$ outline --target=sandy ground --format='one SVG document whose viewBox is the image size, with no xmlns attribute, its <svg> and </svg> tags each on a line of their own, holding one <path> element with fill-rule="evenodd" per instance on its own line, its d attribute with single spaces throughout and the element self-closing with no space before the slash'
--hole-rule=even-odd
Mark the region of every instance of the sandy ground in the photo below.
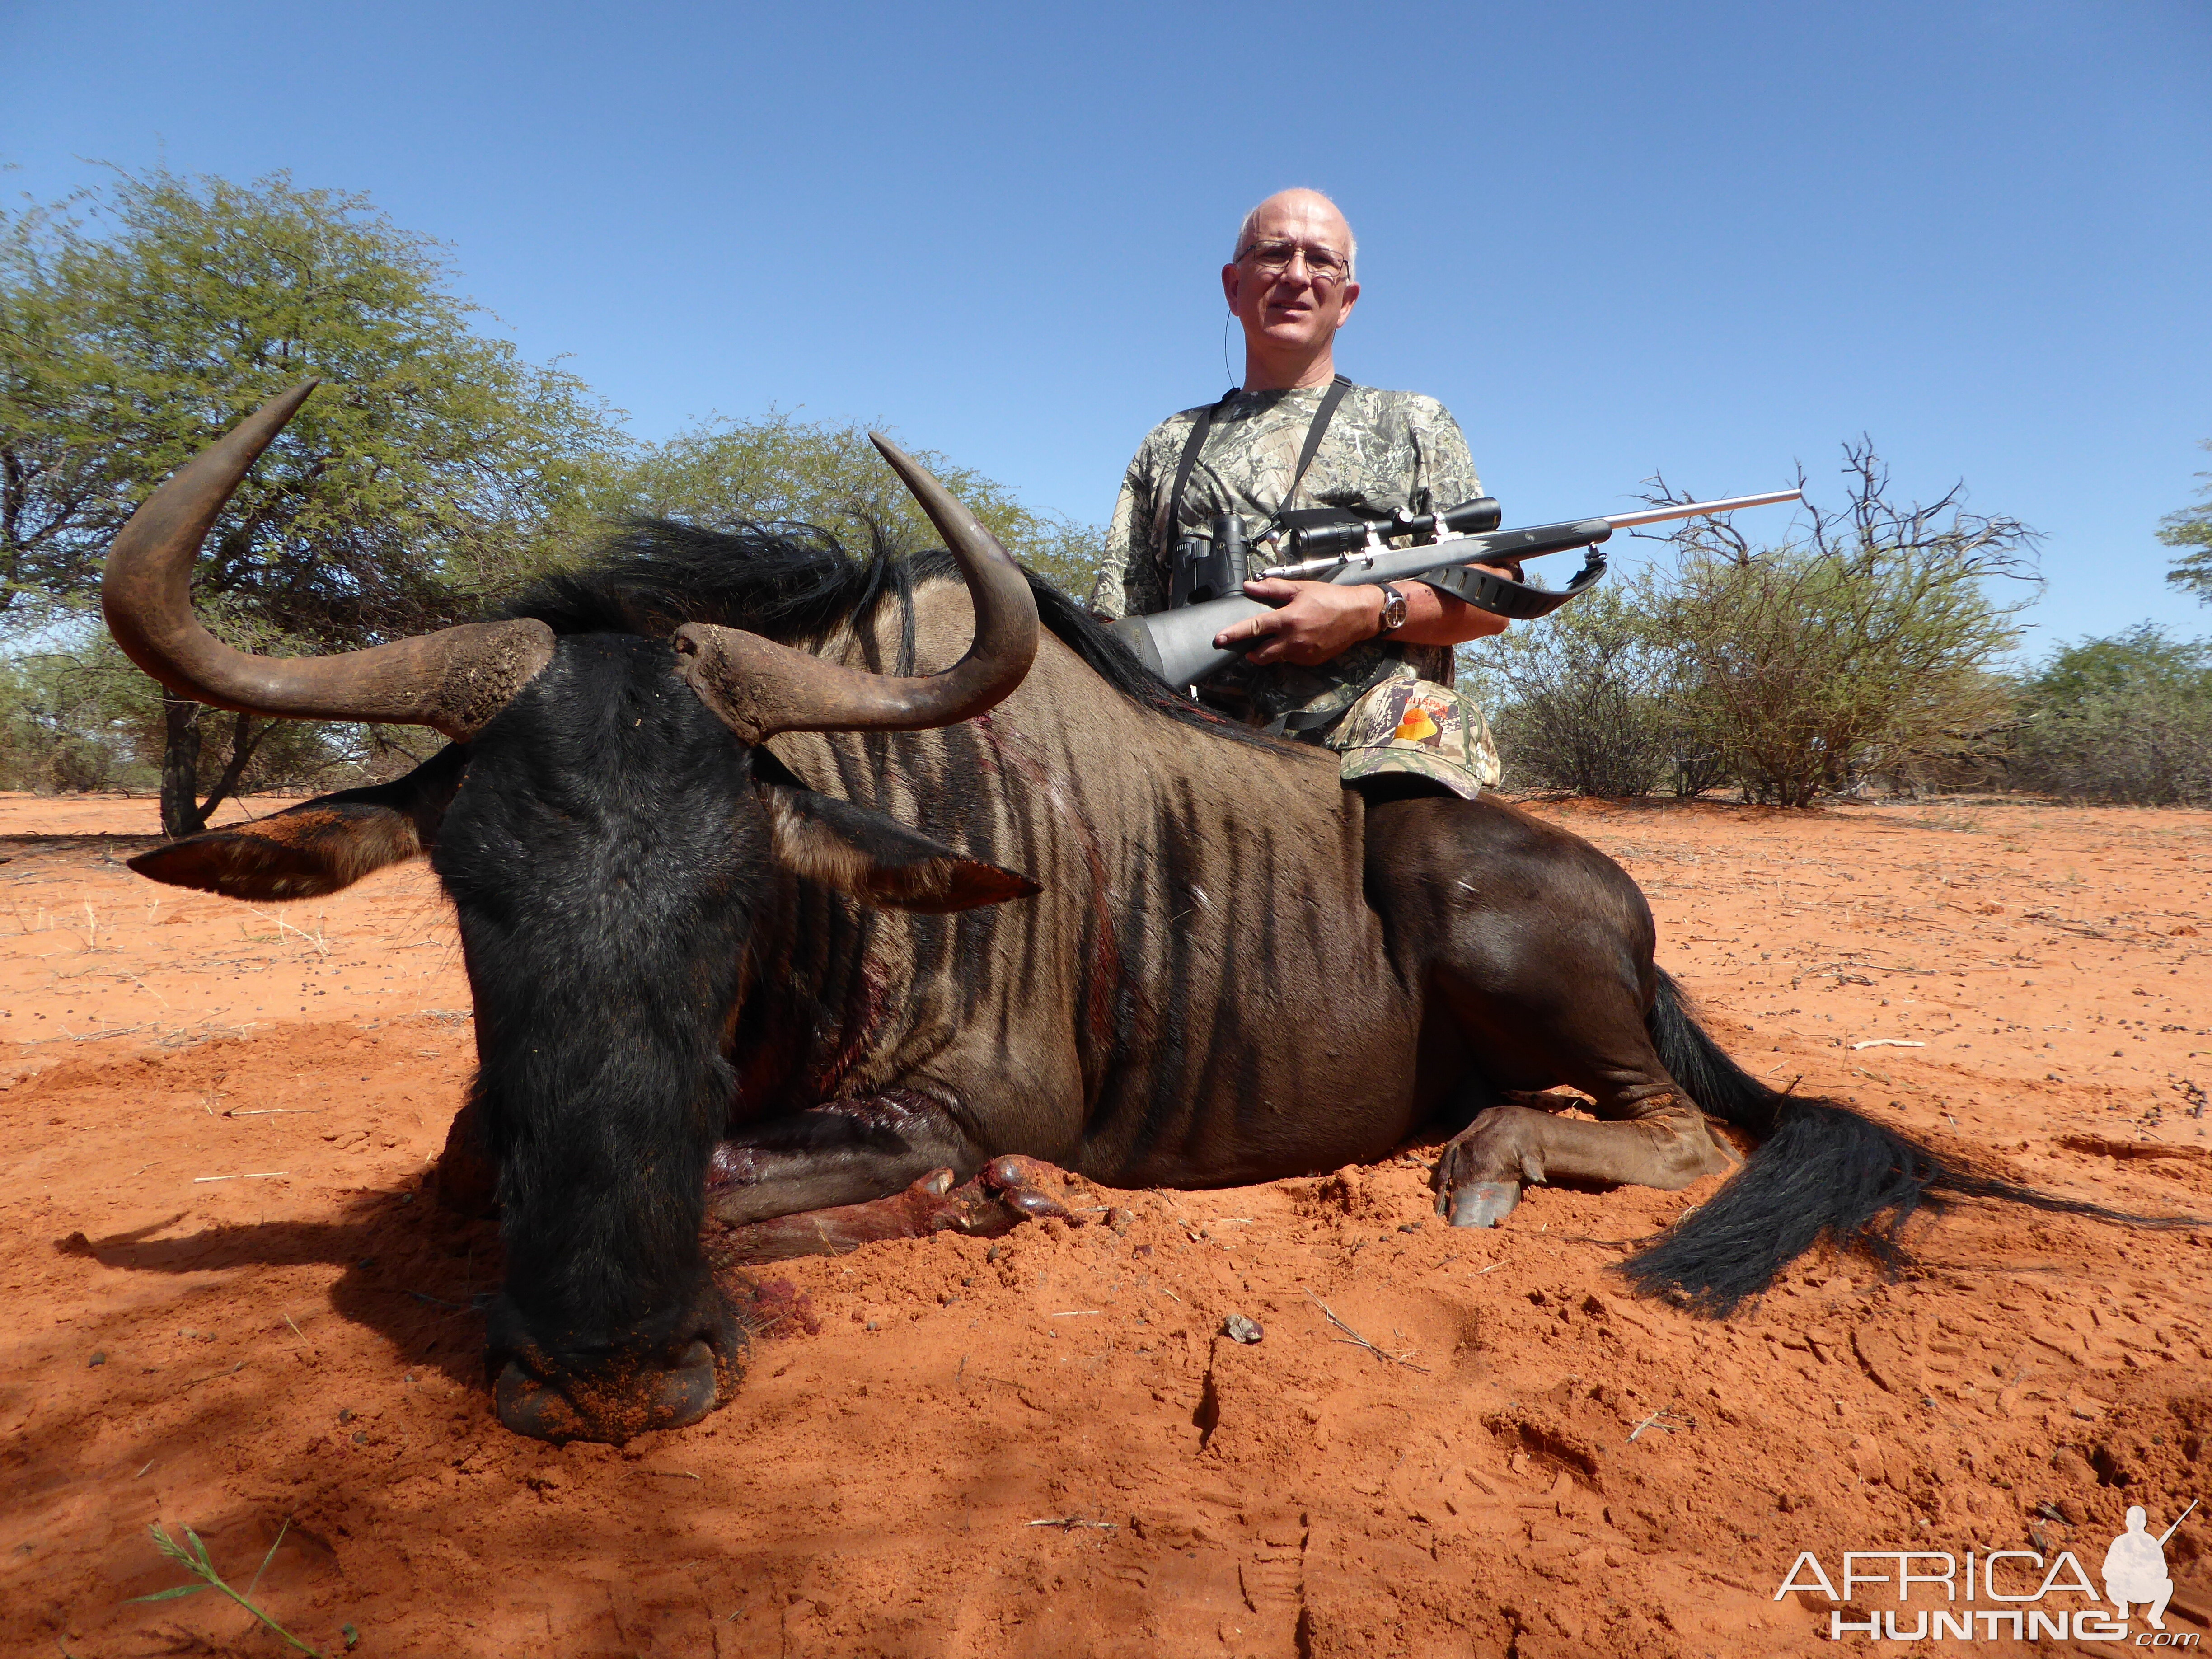
<svg viewBox="0 0 2212 1659">
<path fill-rule="evenodd" d="M 703 1425 L 615 1449 L 523 1442 L 489 1416 L 471 1297 L 496 1282 L 495 1233 L 441 1211 L 422 1189 L 471 1060 L 467 995 L 447 909 L 420 865 L 385 872 L 334 899 L 258 909 L 143 884 L 118 862 L 153 840 L 149 802 L 0 798 L 0 1101 L 10 1174 L 0 1197 L 0 1651 L 33 1656 L 285 1651 L 241 1607 L 216 1596 L 130 1603 L 183 1578 L 150 1545 L 149 1524 L 191 1525 L 240 1587 L 285 1528 L 254 1600 L 319 1651 L 400 1655 L 1735 1655 L 1826 1651 L 1827 1601 L 1773 1592 L 1803 1550 L 1838 1575 L 1843 1551 L 2075 1550 L 2094 1577 L 2131 1502 L 2160 1530 L 2212 1480 L 2212 1235 L 2134 1231 L 1970 1206 L 1914 1231 L 1922 1269 L 1892 1285 L 1860 1261 L 1808 1258 L 1755 1308 L 1718 1325 L 1622 1294 L 1623 1249 L 1706 1194 L 1534 1190 L 1502 1231 L 1451 1231 L 1429 1213 L 1421 1157 L 1256 1188 L 1075 1195 L 1135 1212 L 1127 1232 L 1048 1222 L 999 1244 L 945 1236 L 779 1269 L 805 1315 L 755 1346 L 740 1398 Z M 1754 1072 L 1836 1093 L 2058 1192 L 2152 1210 L 2212 1212 L 2212 816 L 1989 802 L 1778 813 L 1699 805 L 1540 806 L 1621 860 L 1651 894 L 1669 963 Z M 2181 1594 L 2170 1628 L 2201 1631 L 2212 1590 L 2212 1515 L 2200 1508 L 2166 1546 Z M 1250 1346 L 1218 1334 L 1232 1312 L 1265 1327 Z"/>
</svg>

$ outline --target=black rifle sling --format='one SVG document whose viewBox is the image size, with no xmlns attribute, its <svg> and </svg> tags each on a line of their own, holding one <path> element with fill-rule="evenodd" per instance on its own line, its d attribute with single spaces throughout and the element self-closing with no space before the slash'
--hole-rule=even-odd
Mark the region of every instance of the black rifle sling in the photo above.
<svg viewBox="0 0 2212 1659">
<path fill-rule="evenodd" d="M 1319 450 L 1336 409 L 1353 384 L 1347 378 L 1338 374 L 1322 397 L 1302 448 L 1294 474 L 1277 508 L 1278 514 L 1292 504 L 1303 479 Z"/>
<path fill-rule="evenodd" d="M 1237 394 L 1239 388 L 1231 387 L 1216 404 L 1200 410 L 1182 450 L 1168 503 L 1159 556 L 1164 559 L 1174 544 L 1180 520 L 1180 507 L 1190 475 L 1207 439 L 1214 418 Z M 1337 408 L 1354 383 L 1338 374 L 1322 397 L 1304 441 L 1294 473 L 1278 509 L 1290 506 L 1326 434 Z"/>
<path fill-rule="evenodd" d="M 1200 410 L 1181 453 L 1162 530 L 1156 537 L 1156 556 L 1164 564 L 1176 543 L 1181 502 L 1191 472 L 1206 441 L 1215 415 L 1236 396 L 1238 388 L 1231 387 L 1216 404 Z"/>
</svg>

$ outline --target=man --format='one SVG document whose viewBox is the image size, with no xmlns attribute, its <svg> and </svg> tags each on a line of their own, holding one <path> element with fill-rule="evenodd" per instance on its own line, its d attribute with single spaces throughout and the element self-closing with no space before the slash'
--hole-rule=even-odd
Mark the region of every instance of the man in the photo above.
<svg viewBox="0 0 2212 1659">
<path fill-rule="evenodd" d="M 2125 1620 L 2130 1602 L 2142 1604 L 2146 1620 L 2154 1630 L 2165 1630 L 2163 1613 L 2175 1589 L 2166 1571 L 2161 1540 L 2148 1534 L 2146 1510 L 2138 1504 L 2125 1510 L 2126 1531 L 2112 1540 L 2104 1562 L 2102 1574 L 2109 1599 L 2114 1603 L 2116 1619 Z"/>
<path fill-rule="evenodd" d="M 1147 436 L 1127 470 L 1109 532 L 1105 562 L 1091 607 L 1109 618 L 1166 609 L 1173 547 L 1188 535 L 1206 535 L 1217 514 L 1236 512 L 1255 534 L 1284 508 L 1331 506 L 1372 514 L 1447 508 L 1482 493 L 1466 441 L 1448 411 L 1430 397 L 1354 386 L 1336 377 L 1333 343 L 1358 300 L 1355 240 L 1342 213 L 1320 192 L 1294 188 L 1271 197 L 1246 216 L 1221 282 L 1246 340 L 1244 382 L 1217 404 L 1171 416 Z M 1452 689 L 1452 646 L 1503 630 L 1505 621 L 1419 581 L 1376 585 L 1251 580 L 1243 591 L 1279 607 L 1215 639 L 1218 646 L 1261 641 L 1202 690 L 1209 701 L 1266 727 L 1340 750 L 1345 781 L 1360 782 L 1371 797 L 1445 789 L 1469 799 L 1499 780 L 1498 757 L 1480 709 Z M 1273 562 L 1255 548 L 1244 574 Z"/>
</svg>

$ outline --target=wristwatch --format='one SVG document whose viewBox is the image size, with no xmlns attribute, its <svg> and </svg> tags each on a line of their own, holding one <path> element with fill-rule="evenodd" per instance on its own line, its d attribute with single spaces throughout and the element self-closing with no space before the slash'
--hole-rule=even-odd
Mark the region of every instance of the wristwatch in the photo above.
<svg viewBox="0 0 2212 1659">
<path fill-rule="evenodd" d="M 1408 603 L 1404 594 L 1394 585 L 1384 583 L 1380 585 L 1383 603 L 1378 632 L 1387 632 L 1397 629 L 1407 620 Z"/>
</svg>

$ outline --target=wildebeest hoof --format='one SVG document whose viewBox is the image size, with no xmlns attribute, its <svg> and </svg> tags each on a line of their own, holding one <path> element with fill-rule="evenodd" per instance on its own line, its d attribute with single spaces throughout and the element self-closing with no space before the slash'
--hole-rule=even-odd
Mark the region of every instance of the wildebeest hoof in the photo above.
<svg viewBox="0 0 2212 1659">
<path fill-rule="evenodd" d="M 1017 1218 L 1035 1219 L 1058 1218 L 1075 1222 L 1079 1219 L 1043 1188 L 1046 1177 L 1060 1173 L 1054 1166 L 1039 1160 L 1018 1155 L 1006 1155 L 992 1161 L 979 1176 L 980 1182 L 1002 1205 L 1015 1212 Z"/>
<path fill-rule="evenodd" d="M 713 1349 L 706 1340 L 694 1341 L 672 1367 L 641 1367 L 606 1378 L 549 1383 L 531 1375 L 512 1359 L 501 1370 L 494 1390 L 499 1419 L 511 1431 L 532 1437 L 560 1443 L 577 1440 L 620 1444 L 639 1433 L 683 1427 L 708 1415 L 720 1401 L 721 1376 Z"/>
<path fill-rule="evenodd" d="M 1497 1225 L 1518 1206 L 1522 1189 L 1517 1182 L 1469 1182 L 1439 1195 L 1438 1210 L 1453 1227 L 1486 1227 Z"/>
</svg>

